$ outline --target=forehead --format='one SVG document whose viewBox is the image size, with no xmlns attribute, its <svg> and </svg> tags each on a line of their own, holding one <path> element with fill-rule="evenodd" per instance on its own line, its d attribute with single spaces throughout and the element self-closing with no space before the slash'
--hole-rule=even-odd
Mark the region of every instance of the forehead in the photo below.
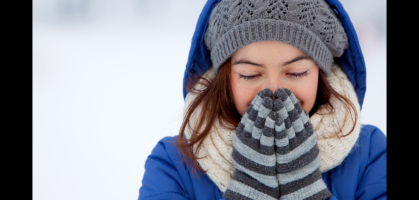
<svg viewBox="0 0 419 200">
<path fill-rule="evenodd" d="M 256 42 L 245 46 L 241 48 L 232 55 L 232 60 L 241 59 L 247 58 L 248 59 L 256 59 L 262 61 L 268 61 L 275 60 L 280 61 L 291 57 L 302 56 L 307 55 L 299 49 L 293 46 L 288 44 L 275 41 L 262 41 L 260 42 Z"/>
</svg>

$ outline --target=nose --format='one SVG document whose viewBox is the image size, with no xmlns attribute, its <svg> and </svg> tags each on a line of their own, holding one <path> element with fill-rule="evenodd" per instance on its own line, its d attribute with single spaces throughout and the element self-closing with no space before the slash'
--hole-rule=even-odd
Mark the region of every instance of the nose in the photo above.
<svg viewBox="0 0 419 200">
<path fill-rule="evenodd" d="M 282 82 L 281 81 L 278 77 L 271 77 L 268 82 L 265 88 L 269 88 L 274 94 L 275 92 L 275 90 L 279 88 L 283 88 L 284 87 Z M 274 100 L 274 97 L 273 98 Z"/>
</svg>

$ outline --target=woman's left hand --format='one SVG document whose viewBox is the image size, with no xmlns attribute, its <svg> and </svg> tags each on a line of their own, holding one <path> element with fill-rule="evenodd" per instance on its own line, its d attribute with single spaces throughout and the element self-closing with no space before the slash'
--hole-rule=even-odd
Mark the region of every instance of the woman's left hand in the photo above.
<svg viewBox="0 0 419 200">
<path fill-rule="evenodd" d="M 279 183 L 280 200 L 297 199 L 327 199 L 332 196 L 322 179 L 319 169 L 320 165 L 320 156 L 317 144 L 316 134 L 309 120 L 309 116 L 306 111 L 302 109 L 300 104 L 293 93 L 289 89 L 278 89 L 275 91 L 274 96 L 275 99 L 273 109 L 277 114 L 275 125 L 276 165 L 276 172 Z"/>
</svg>

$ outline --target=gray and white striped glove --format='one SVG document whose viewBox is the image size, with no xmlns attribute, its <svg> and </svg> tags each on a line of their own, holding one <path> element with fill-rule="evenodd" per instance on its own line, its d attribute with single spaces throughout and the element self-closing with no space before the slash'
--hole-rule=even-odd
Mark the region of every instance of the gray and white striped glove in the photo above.
<svg viewBox="0 0 419 200">
<path fill-rule="evenodd" d="M 233 150 L 232 157 L 235 170 L 231 181 L 223 197 L 228 200 L 268 199 L 269 200 L 274 200 L 279 198 L 279 183 L 276 174 L 276 162 L 275 143 L 274 139 L 276 114 L 273 110 L 273 92 L 268 88 L 257 93 L 251 104 L 243 116 L 237 128 L 233 137 Z"/>
<path fill-rule="evenodd" d="M 277 177 L 279 182 L 280 200 L 318 199 L 329 199 L 332 195 L 326 186 L 319 171 L 320 163 L 320 157 L 319 150 L 317 146 L 316 134 L 309 120 L 309 116 L 306 111 L 302 109 L 300 104 L 294 95 L 290 90 L 278 88 L 274 94 L 275 99 L 273 109 L 278 114 L 275 124 L 276 163 L 277 161 L 276 169 Z"/>
</svg>

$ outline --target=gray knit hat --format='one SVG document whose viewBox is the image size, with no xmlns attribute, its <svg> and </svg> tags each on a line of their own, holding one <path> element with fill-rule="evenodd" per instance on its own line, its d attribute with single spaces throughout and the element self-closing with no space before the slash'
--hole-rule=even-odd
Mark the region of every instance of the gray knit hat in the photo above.
<svg viewBox="0 0 419 200">
<path fill-rule="evenodd" d="M 205 43 L 211 54 L 211 60 L 216 73 L 220 67 L 234 52 L 247 45 L 255 42 L 264 41 L 277 41 L 286 43 L 298 48 L 312 58 L 319 67 L 327 76 L 330 72 L 334 57 L 340 57 L 348 46 L 348 40 L 345 32 L 339 20 L 333 11 L 324 0 L 223 0 L 217 4 L 212 12 L 208 22 L 208 26 L 205 36 Z"/>
</svg>

